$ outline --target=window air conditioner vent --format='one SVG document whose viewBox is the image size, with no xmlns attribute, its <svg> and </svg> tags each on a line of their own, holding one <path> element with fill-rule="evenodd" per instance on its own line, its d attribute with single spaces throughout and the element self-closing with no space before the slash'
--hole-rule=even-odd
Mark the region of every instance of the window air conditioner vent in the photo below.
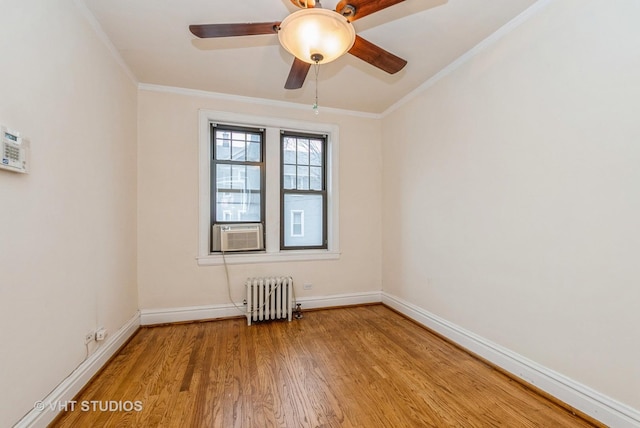
<svg viewBox="0 0 640 428">
<path fill-rule="evenodd" d="M 231 251 L 242 251 L 259 250 L 263 249 L 263 236 L 261 224 L 235 224 L 231 225 L 213 225 L 212 236 L 212 252 L 222 251 L 226 252 Z"/>
</svg>

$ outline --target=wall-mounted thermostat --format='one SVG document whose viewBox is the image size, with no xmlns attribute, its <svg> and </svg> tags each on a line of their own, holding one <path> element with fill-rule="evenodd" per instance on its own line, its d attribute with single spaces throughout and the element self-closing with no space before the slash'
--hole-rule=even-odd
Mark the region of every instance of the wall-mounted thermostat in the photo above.
<svg viewBox="0 0 640 428">
<path fill-rule="evenodd" d="M 28 142 L 21 137 L 19 132 L 8 130 L 5 126 L 0 126 L 0 134 L 1 138 L 0 147 L 0 155 L 1 159 L 0 164 L 0 169 L 4 169 L 15 172 L 23 173 L 27 173 L 27 148 Z"/>
</svg>

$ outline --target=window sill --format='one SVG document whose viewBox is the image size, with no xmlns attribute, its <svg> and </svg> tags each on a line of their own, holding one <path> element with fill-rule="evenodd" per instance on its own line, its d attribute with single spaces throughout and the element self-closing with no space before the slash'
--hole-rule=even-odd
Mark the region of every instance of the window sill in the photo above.
<svg viewBox="0 0 640 428">
<path fill-rule="evenodd" d="M 227 253 L 224 257 L 219 254 L 214 254 L 197 257 L 198 266 L 212 266 L 223 265 L 226 260 L 227 265 L 238 264 L 269 263 L 285 262 L 306 261 L 339 260 L 341 253 L 338 251 L 316 250 L 305 250 L 303 251 L 283 251 L 275 253 L 259 252 L 261 253 Z"/>
</svg>

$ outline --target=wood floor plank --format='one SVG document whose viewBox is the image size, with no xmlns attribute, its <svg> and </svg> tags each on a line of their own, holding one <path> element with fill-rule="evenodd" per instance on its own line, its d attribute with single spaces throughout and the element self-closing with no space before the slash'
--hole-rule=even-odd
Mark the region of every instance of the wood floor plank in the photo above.
<svg viewBox="0 0 640 428">
<path fill-rule="evenodd" d="M 104 427 L 310 427 L 532 427 L 585 427 L 594 426 L 434 334 L 382 305 L 367 306 L 305 312 L 303 320 L 267 322 L 247 326 L 245 319 L 236 319 L 142 328 L 76 398 L 78 402 L 141 401 L 142 411 L 70 410 L 52 422 L 51 427 L 99 426 Z"/>
</svg>

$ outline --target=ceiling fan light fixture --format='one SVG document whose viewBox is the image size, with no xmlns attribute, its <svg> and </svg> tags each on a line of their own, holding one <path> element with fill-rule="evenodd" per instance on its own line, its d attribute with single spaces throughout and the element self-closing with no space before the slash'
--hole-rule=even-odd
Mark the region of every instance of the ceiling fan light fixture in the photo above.
<svg viewBox="0 0 640 428">
<path fill-rule="evenodd" d="M 331 62 L 348 52 L 354 44 L 355 38 L 355 31 L 352 25 L 340 14 L 332 10 L 317 8 L 310 8 L 297 11 L 288 16 L 281 22 L 278 37 L 281 44 L 287 51 L 302 61 L 312 64 L 323 64 Z"/>
</svg>

